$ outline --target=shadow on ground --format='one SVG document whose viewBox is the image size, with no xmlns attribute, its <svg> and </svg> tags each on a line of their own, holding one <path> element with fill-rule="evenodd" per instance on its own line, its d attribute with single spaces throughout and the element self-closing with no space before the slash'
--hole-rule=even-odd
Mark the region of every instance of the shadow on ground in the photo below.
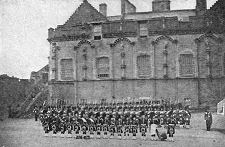
<svg viewBox="0 0 225 147">
<path fill-rule="evenodd" d="M 213 128 L 212 127 L 211 131 L 215 131 L 225 134 L 225 129 Z"/>
</svg>

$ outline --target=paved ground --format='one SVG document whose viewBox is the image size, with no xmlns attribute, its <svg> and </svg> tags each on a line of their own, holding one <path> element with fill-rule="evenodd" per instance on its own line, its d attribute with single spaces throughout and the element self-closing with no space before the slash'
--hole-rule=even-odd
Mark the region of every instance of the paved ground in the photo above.
<svg viewBox="0 0 225 147">
<path fill-rule="evenodd" d="M 0 147 L 45 147 L 56 147 L 54 146 L 63 147 L 78 147 L 82 146 L 89 147 L 89 146 L 94 147 L 135 147 L 139 146 L 143 147 L 147 146 L 168 147 L 225 147 L 225 117 L 219 115 L 213 114 L 213 122 L 212 131 L 208 132 L 205 129 L 205 124 L 203 118 L 203 114 L 193 114 L 192 119 L 192 128 L 188 130 L 184 129 L 177 129 L 176 133 L 174 138 L 175 142 L 166 142 L 152 141 L 130 140 L 108 140 L 104 139 L 84 140 L 76 140 L 72 138 L 58 138 L 44 137 L 42 129 L 40 123 L 30 119 L 10 119 L 0 122 Z"/>
</svg>

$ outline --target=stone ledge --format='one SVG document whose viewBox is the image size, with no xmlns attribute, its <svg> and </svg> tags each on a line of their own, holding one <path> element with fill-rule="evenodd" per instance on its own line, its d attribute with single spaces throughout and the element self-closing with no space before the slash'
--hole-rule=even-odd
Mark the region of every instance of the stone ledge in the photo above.
<svg viewBox="0 0 225 147">
<path fill-rule="evenodd" d="M 156 80 L 162 80 L 166 81 L 171 80 L 186 80 L 190 79 L 195 80 L 202 80 L 209 79 L 209 78 L 203 77 L 197 78 L 199 77 L 182 77 L 170 78 L 166 78 L 166 79 L 162 77 L 163 78 L 140 78 L 134 79 L 125 77 L 127 78 L 123 79 L 119 78 L 115 79 L 97 79 L 89 80 L 91 79 L 80 80 L 64 81 L 51 81 L 50 80 L 49 85 L 54 84 L 73 84 L 77 82 L 94 82 L 109 81 L 134 81 L 149 80 L 149 81 L 153 80 L 151 81 Z M 225 79 L 225 77 L 219 77 L 215 78 L 211 78 L 213 80 L 221 79 Z"/>
</svg>

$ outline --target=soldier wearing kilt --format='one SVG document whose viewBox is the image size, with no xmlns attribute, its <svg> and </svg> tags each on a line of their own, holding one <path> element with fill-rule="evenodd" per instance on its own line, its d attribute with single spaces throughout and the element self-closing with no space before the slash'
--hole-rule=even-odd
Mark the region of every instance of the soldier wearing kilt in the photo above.
<svg viewBox="0 0 225 147">
<path fill-rule="evenodd" d="M 125 139 L 129 138 L 129 134 L 130 122 L 131 124 L 130 119 L 130 113 L 129 112 L 125 110 L 124 115 L 123 121 L 124 127 L 124 139 Z"/>
<path fill-rule="evenodd" d="M 42 106 L 40 106 L 39 113 L 39 119 L 41 123 L 42 124 L 43 124 L 44 116 L 44 111 Z"/>
<path fill-rule="evenodd" d="M 147 121 L 144 114 L 143 116 L 142 114 L 140 121 L 140 127 L 141 137 L 144 141 L 146 139 L 147 125 Z"/>
<path fill-rule="evenodd" d="M 118 139 L 122 139 L 122 135 L 123 131 L 122 128 L 123 130 L 123 123 L 121 118 L 119 116 L 118 121 L 118 122 L 116 126 L 117 128 Z"/>
<path fill-rule="evenodd" d="M 128 123 L 129 122 L 125 123 L 124 128 L 124 139 L 128 139 L 129 138 L 129 134 L 130 126 Z"/>
<path fill-rule="evenodd" d="M 97 124 L 96 128 L 97 138 L 101 138 L 102 124 L 101 125 L 100 117 L 98 117 L 97 120 Z"/>
<path fill-rule="evenodd" d="M 132 128 L 132 139 L 136 139 L 138 131 L 138 120 L 135 118 L 137 117 L 133 117 L 131 128 Z"/>
<path fill-rule="evenodd" d="M 61 134 L 64 134 L 66 130 L 67 122 L 67 116 L 66 111 L 64 111 L 62 116 L 60 120 L 60 130 Z"/>
<path fill-rule="evenodd" d="M 151 119 L 149 112 L 147 118 L 147 124 L 148 130 L 147 131 L 150 136 L 151 127 L 152 122 L 153 123 L 152 117 Z"/>
<path fill-rule="evenodd" d="M 104 139 L 108 138 L 108 131 L 109 119 L 108 121 L 109 117 L 108 115 L 104 118 L 103 129 L 103 138 L 106 138 Z"/>
<path fill-rule="evenodd" d="M 88 127 L 86 120 L 84 122 L 83 120 L 83 125 L 81 126 L 82 136 L 83 134 L 83 139 L 88 139 L 87 135 Z"/>
<path fill-rule="evenodd" d="M 94 138 L 94 133 L 95 129 L 94 125 L 90 124 L 92 125 L 89 126 L 90 138 Z"/>
<path fill-rule="evenodd" d="M 109 128 L 110 134 L 110 138 L 114 138 L 115 130 L 116 132 L 115 121 L 115 117 L 114 115 L 111 119 L 110 125 Z"/>
<path fill-rule="evenodd" d="M 69 115 L 67 121 L 67 128 L 68 134 L 72 134 L 72 128 L 73 130 L 72 125 L 72 113 L 67 114 Z"/>
<path fill-rule="evenodd" d="M 169 120 L 168 118 L 167 126 L 168 124 L 167 130 L 167 134 L 169 134 L 169 139 L 168 137 L 169 141 L 173 141 L 173 135 L 175 134 L 175 130 L 176 120 L 175 116 L 170 116 Z"/>
<path fill-rule="evenodd" d="M 50 121 L 51 117 L 50 119 L 51 115 L 50 117 L 50 111 L 48 111 L 47 114 L 44 114 L 43 125 L 44 131 L 45 133 L 49 133 L 50 129 L 49 124 L 50 126 L 51 119 Z"/>
<path fill-rule="evenodd" d="M 187 111 L 185 111 L 184 114 L 185 124 L 185 128 L 189 129 L 190 127 L 190 122 L 191 114 Z"/>
<path fill-rule="evenodd" d="M 162 111 L 161 113 L 160 111 L 160 125 L 165 125 L 166 119 L 165 114 L 166 113 Z"/>
<path fill-rule="evenodd" d="M 183 128 L 185 123 L 185 121 L 183 112 L 182 110 L 179 114 L 179 122 L 180 128 Z"/>
<path fill-rule="evenodd" d="M 90 119 L 91 122 L 89 126 L 89 128 L 90 138 L 94 138 L 94 132 L 96 131 L 94 118 L 92 115 Z"/>
<path fill-rule="evenodd" d="M 53 113 L 52 120 L 52 128 L 53 134 L 57 134 L 58 129 L 60 121 L 59 120 L 59 115 L 56 114 L 58 113 Z"/>
<path fill-rule="evenodd" d="M 74 125 L 74 130 L 76 138 L 77 139 L 82 139 L 82 138 L 81 134 L 80 136 L 81 126 L 80 124 L 77 120 Z"/>
</svg>

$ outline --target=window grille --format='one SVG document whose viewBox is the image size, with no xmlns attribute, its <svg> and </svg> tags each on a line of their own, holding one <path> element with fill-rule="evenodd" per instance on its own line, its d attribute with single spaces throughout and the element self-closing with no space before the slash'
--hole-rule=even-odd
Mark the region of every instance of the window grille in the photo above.
<svg viewBox="0 0 225 147">
<path fill-rule="evenodd" d="M 181 54 L 180 57 L 179 61 L 180 67 L 180 71 L 179 71 L 181 76 L 189 76 L 194 74 L 194 70 L 193 59 L 193 55 L 191 54 Z"/>
<path fill-rule="evenodd" d="M 97 63 L 97 74 L 98 78 L 109 78 L 109 58 L 107 57 L 99 57 L 101 58 L 97 58 L 96 65 Z"/>
<path fill-rule="evenodd" d="M 147 37 L 148 35 L 148 31 L 147 24 L 145 23 L 141 23 L 140 26 L 140 37 Z"/>
<path fill-rule="evenodd" d="M 72 80 L 73 78 L 73 68 L 72 59 L 62 59 L 61 62 L 61 79 L 64 80 Z"/>
<path fill-rule="evenodd" d="M 137 59 L 138 77 L 139 76 L 140 77 L 149 77 L 151 74 L 151 67 L 150 56 L 148 55 L 140 55 L 142 56 L 138 56 Z"/>
</svg>

